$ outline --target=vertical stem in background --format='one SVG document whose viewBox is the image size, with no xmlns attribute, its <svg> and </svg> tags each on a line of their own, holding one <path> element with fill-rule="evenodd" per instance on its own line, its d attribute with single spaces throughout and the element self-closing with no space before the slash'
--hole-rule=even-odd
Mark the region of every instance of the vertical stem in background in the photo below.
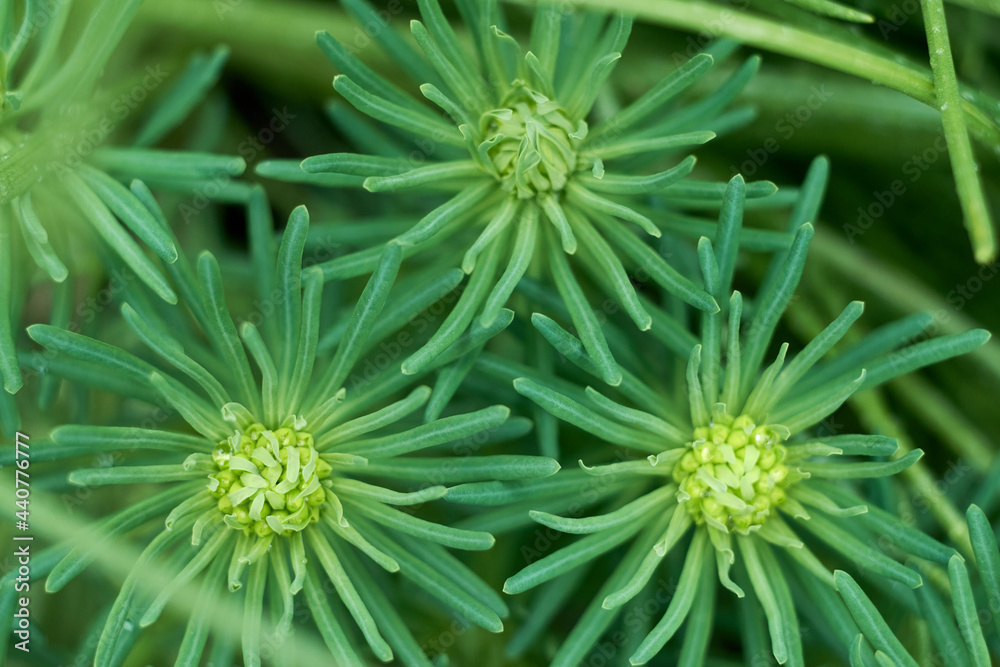
<svg viewBox="0 0 1000 667">
<path fill-rule="evenodd" d="M 927 508 L 955 546 L 963 553 L 971 557 L 971 546 L 968 528 L 961 514 L 949 497 L 945 495 L 935 478 L 925 465 L 917 464 L 902 472 L 911 493 L 911 500 L 921 498 L 920 504 Z M 914 446 L 902 423 L 892 412 L 885 403 L 881 389 L 874 389 L 849 398 L 849 402 L 859 415 L 865 428 L 871 432 L 891 434 L 898 440 L 899 448 L 893 458 L 898 458 L 912 451 Z"/>
<path fill-rule="evenodd" d="M 996 239 L 979 178 L 977 166 L 965 122 L 960 93 L 951 50 L 944 11 L 943 0 L 920 0 L 929 47 L 931 65 L 936 96 L 965 223 L 972 243 L 976 261 L 983 264 L 993 261 L 997 255 Z"/>
</svg>

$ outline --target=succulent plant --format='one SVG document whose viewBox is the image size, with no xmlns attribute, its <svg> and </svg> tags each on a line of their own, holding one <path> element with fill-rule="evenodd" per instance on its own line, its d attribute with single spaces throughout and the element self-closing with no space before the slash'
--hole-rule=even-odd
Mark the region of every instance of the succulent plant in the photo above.
<svg viewBox="0 0 1000 667">
<path fill-rule="evenodd" d="M 990 210 L 999 194 L 1000 108 L 996 79 L 998 0 L 857 4 L 839 0 L 483 2 L 161 0 L 0 1 L 0 433 L 0 510 L 6 549 L 0 556 L 0 664 L 21 665 L 406 665 L 410 667 L 576 665 L 989 665 L 1000 659 L 999 464 L 996 459 L 1000 349 L 982 327 L 997 327 L 995 241 Z"/>
</svg>

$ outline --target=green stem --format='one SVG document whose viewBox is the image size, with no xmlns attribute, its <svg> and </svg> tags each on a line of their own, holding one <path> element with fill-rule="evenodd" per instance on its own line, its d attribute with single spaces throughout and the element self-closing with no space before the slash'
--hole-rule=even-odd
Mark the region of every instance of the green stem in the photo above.
<svg viewBox="0 0 1000 667">
<path fill-rule="evenodd" d="M 932 39 L 931 53 L 934 69 L 941 77 L 943 100 L 939 102 L 933 76 L 923 67 L 886 58 L 833 38 L 766 18 L 695 0 L 577 0 L 577 4 L 601 9 L 626 11 L 651 21 L 716 37 L 728 37 L 753 46 L 811 62 L 856 76 L 894 89 L 942 111 L 958 190 L 977 260 L 986 263 L 997 253 L 989 216 L 978 181 L 966 130 L 1000 155 L 1000 126 L 976 105 L 960 96 L 944 27 L 943 9 L 934 12 L 934 22 L 927 20 L 928 34 Z M 941 8 L 941 0 L 922 0 L 922 5 L 936 8 Z M 530 4 L 533 0 L 517 0 Z"/>
<path fill-rule="evenodd" d="M 984 264 L 995 259 L 997 251 L 995 236 L 980 181 L 961 105 L 962 101 L 956 76 L 942 0 L 920 0 L 927 36 L 935 88 L 960 202 L 977 261 Z"/>
<path fill-rule="evenodd" d="M 964 518 L 947 495 L 943 492 L 939 482 L 922 461 L 900 473 L 904 478 L 913 494 L 911 499 L 921 498 L 919 505 L 927 508 L 950 539 L 964 554 L 971 557 L 971 545 L 968 528 Z M 897 439 L 899 446 L 894 459 L 900 458 L 913 450 L 913 445 L 900 420 L 896 418 L 886 404 L 881 389 L 873 389 L 854 396 L 849 401 L 867 429 L 873 432 L 890 434 Z"/>
<path fill-rule="evenodd" d="M 903 63 L 873 54 L 860 47 L 850 45 L 824 35 L 787 25 L 780 22 L 695 0 L 661 0 L 651 3 L 646 0 L 577 0 L 577 4 L 605 10 L 623 10 L 648 20 L 676 28 L 708 34 L 715 38 L 728 37 L 749 45 L 807 61 L 856 76 L 894 89 L 935 108 L 936 99 L 932 75 L 927 69 L 911 63 Z M 970 132 L 1000 154 L 1000 127 L 972 103 L 962 99 L 962 109 L 968 117 Z M 525 4 L 534 4 L 534 0 L 517 0 Z"/>
<path fill-rule="evenodd" d="M 857 246 L 852 246 L 826 228 L 819 226 L 816 235 L 816 241 L 811 246 L 813 257 L 833 268 L 836 275 L 845 277 L 866 288 L 903 313 L 922 311 L 933 313 L 942 334 L 960 333 L 980 326 L 977 322 L 949 304 L 932 289 L 921 283 L 909 273 L 891 268 L 869 252 Z M 972 353 L 970 358 L 983 365 L 991 374 L 995 382 L 1000 380 L 1000 343 L 990 342 Z M 857 270 L 862 265 L 865 270 Z"/>
</svg>

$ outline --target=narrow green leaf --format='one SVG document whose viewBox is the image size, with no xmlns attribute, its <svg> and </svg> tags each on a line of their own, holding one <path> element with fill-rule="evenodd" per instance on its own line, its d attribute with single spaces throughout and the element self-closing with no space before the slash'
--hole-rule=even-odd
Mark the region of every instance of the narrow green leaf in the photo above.
<svg viewBox="0 0 1000 667">
<path fill-rule="evenodd" d="M 645 331 L 651 327 L 653 320 L 640 301 L 638 295 L 617 255 L 587 220 L 585 215 L 568 210 L 579 240 L 588 252 L 583 257 L 584 261 L 593 265 L 595 271 L 610 287 L 610 291 L 640 330 Z"/>
<path fill-rule="evenodd" d="M 510 455 L 478 455 L 473 457 L 460 457 L 379 459 L 369 463 L 359 474 L 439 484 L 456 484 L 486 480 L 515 480 L 547 477 L 556 473 L 560 468 L 559 463 L 549 457 Z"/>
<path fill-rule="evenodd" d="M 325 513 L 321 518 L 325 523 L 335 534 L 356 547 L 382 568 L 389 572 L 398 572 L 400 568 L 398 562 L 383 552 L 377 549 L 351 525 L 344 525 L 329 513 Z"/>
<path fill-rule="evenodd" d="M 485 228 L 465 254 L 461 266 L 464 273 L 471 274 L 476 266 L 476 260 L 485 249 L 500 236 L 513 219 L 518 218 L 518 213 L 521 209 L 521 202 L 515 197 L 506 197 L 494 214 Z"/>
<path fill-rule="evenodd" d="M 708 566 L 701 566 L 701 579 L 697 586 L 697 593 L 687 619 L 687 625 L 678 662 L 677 667 L 703 667 L 707 655 L 715 618 L 715 608 L 716 586 L 712 568 Z"/>
<path fill-rule="evenodd" d="M 174 244 L 173 237 L 169 230 L 161 227 L 148 209 L 121 183 L 103 172 L 83 164 L 76 172 L 87 185 L 122 222 L 167 263 L 174 263 L 178 257 L 178 252 Z"/>
<path fill-rule="evenodd" d="M 816 477 L 833 478 L 869 478 L 890 476 L 909 468 L 922 458 L 923 450 L 916 449 L 899 458 L 891 461 L 855 462 L 846 463 L 828 462 L 804 462 L 798 465 L 799 469 Z"/>
<path fill-rule="evenodd" d="M 619 175 L 608 173 L 601 178 L 584 175 L 575 179 L 591 191 L 619 195 L 638 195 L 658 192 L 682 179 L 693 170 L 696 160 L 695 156 L 688 156 L 679 164 L 672 168 L 656 174 L 645 176 Z"/>
<path fill-rule="evenodd" d="M 156 294 L 169 303 L 177 303 L 177 296 L 165 279 L 143 252 L 136 242 L 124 231 L 100 197 L 75 174 L 67 173 L 64 180 L 66 190 L 99 235 Z"/>
<path fill-rule="evenodd" d="M 273 159 L 257 162 L 253 172 L 262 177 L 287 182 L 322 187 L 362 187 L 364 180 L 363 176 L 335 173 L 315 173 L 303 170 L 302 161 L 289 159 Z"/>
<path fill-rule="evenodd" d="M 530 511 L 531 518 L 538 523 L 565 533 L 578 534 L 589 534 L 617 528 L 624 524 L 639 520 L 649 511 L 655 508 L 666 509 L 672 507 L 676 501 L 673 497 L 677 490 L 674 485 L 666 485 L 646 494 L 622 507 L 607 514 L 583 518 L 568 518 L 538 511 Z"/>
<path fill-rule="evenodd" d="M 984 345 L 992 336 L 987 330 L 975 329 L 959 334 L 945 336 L 921 342 L 900 350 L 869 366 L 869 372 L 864 384 L 865 389 L 873 388 L 889 380 L 909 373 L 920 368 L 968 353 Z"/>
<path fill-rule="evenodd" d="M 336 448 L 337 452 L 358 454 L 370 459 L 384 459 L 457 441 L 463 438 L 494 430 L 506 422 L 510 414 L 510 409 L 503 406 L 493 406 L 475 412 L 447 417 L 403 432 L 366 440 L 359 440 L 343 443 Z"/>
<path fill-rule="evenodd" d="M 680 582 L 672 597 L 664 615 L 654 628 L 643 640 L 629 660 L 632 665 L 645 664 L 659 653 L 676 632 L 687 617 L 696 596 L 708 594 L 700 589 L 701 575 L 705 560 L 704 556 L 708 539 L 705 530 L 697 530 L 688 551 L 680 577 Z"/>
<path fill-rule="evenodd" d="M 628 207 L 617 203 L 593 193 L 587 188 L 572 181 L 566 187 L 567 200 L 582 210 L 591 210 L 635 223 L 644 231 L 655 238 L 659 238 L 663 234 L 650 219 Z"/>
<path fill-rule="evenodd" d="M 595 142 L 595 146 L 588 146 L 580 152 L 585 156 L 593 155 L 604 160 L 609 160 L 621 157 L 628 157 L 646 152 L 664 152 L 674 149 L 678 149 L 701 145 L 715 138 L 717 134 L 707 131 L 700 131 L 677 134 L 651 139 L 622 139 L 615 141 Z"/>
<path fill-rule="evenodd" d="M 514 381 L 514 387 L 517 392 L 533 401 L 555 416 L 611 443 L 639 449 L 653 453 L 658 453 L 664 449 L 661 439 L 653 434 L 625 427 L 597 414 L 592 410 L 564 395 L 526 378 L 520 378 Z"/>
<path fill-rule="evenodd" d="M 96 165 L 116 174 L 149 182 L 179 179 L 217 179 L 221 176 L 234 177 L 242 175 L 246 167 L 245 161 L 240 157 L 170 150 L 103 147 L 93 153 L 92 160 Z"/>
<path fill-rule="evenodd" d="M 419 0 L 422 7 L 422 16 L 431 22 L 432 28 L 437 28 L 433 37 L 422 22 L 413 19 L 410 23 L 411 33 L 432 66 L 450 90 L 465 108 L 475 110 L 483 107 L 482 95 L 492 92 L 468 64 L 468 56 L 462 53 L 454 34 L 438 8 L 439 21 L 435 21 L 435 12 L 428 10 L 428 6 L 436 4 L 435 0 Z"/>
<path fill-rule="evenodd" d="M 250 353 L 261 372 L 261 397 L 264 407 L 263 418 L 265 423 L 270 425 L 277 424 L 280 418 L 278 413 L 279 403 L 279 372 L 272 356 L 258 330 L 251 322 L 247 321 L 240 326 L 240 333 L 246 348 Z"/>
<path fill-rule="evenodd" d="M 737 540 L 747 571 L 755 592 L 765 613 L 772 646 L 772 651 L 777 661 L 782 664 L 786 663 L 790 657 L 789 653 L 788 638 L 782 623 L 788 620 L 783 618 L 783 610 L 778 601 L 778 596 L 759 555 L 757 542 L 753 536 L 738 536 Z"/>
<path fill-rule="evenodd" d="M 380 631 L 402 664 L 418 667 L 432 667 L 432 663 L 427 658 L 423 648 L 419 645 L 393 605 L 385 596 L 378 585 L 369 575 L 360 562 L 350 550 L 341 548 L 337 544 L 333 544 L 350 579 L 354 584 L 376 622 Z"/>
<path fill-rule="evenodd" d="M 844 435 L 816 438 L 819 442 L 827 446 L 839 449 L 846 455 L 879 456 L 893 456 L 898 448 L 898 441 L 888 436 L 878 435 L 864 435 L 846 434 Z"/>
<path fill-rule="evenodd" d="M 470 160 L 461 161 L 445 162 L 415 168 L 400 174 L 381 176 L 371 176 L 365 179 L 363 187 L 370 192 L 388 192 L 432 186 L 436 189 L 444 188 L 458 190 L 467 182 L 473 179 L 479 180 L 485 175 L 476 163 Z"/>
<path fill-rule="evenodd" d="M 157 143 L 184 120 L 205 97 L 217 82 L 229 55 L 229 48 L 225 46 L 217 46 L 209 54 L 197 53 L 192 56 L 182 74 L 170 85 L 147 118 L 133 140 L 135 146 L 150 146 Z"/>
<path fill-rule="evenodd" d="M 803 270 L 809 245 L 813 235 L 813 226 L 807 223 L 797 230 L 792 246 L 776 280 L 771 290 L 761 296 L 745 342 L 741 347 L 741 365 L 742 387 L 741 394 L 748 394 L 780 318 L 794 294 Z"/>
<path fill-rule="evenodd" d="M 68 275 L 68 270 L 63 262 L 59 258 L 49 242 L 48 235 L 35 211 L 29 190 L 13 201 L 12 209 L 24 232 L 22 237 L 34 261 L 56 282 L 62 283 Z M 5 237 L 4 244 L 9 243 L 7 233 L 1 232 Z M 4 262 L 9 264 L 10 259 L 0 258 Z"/>
<path fill-rule="evenodd" d="M 239 337 L 226 303 L 221 272 L 215 257 L 207 251 L 203 251 L 198 258 L 197 268 L 199 283 L 205 295 L 205 308 L 208 321 L 203 324 L 216 350 L 221 356 L 224 364 L 231 372 L 236 385 L 233 397 L 257 415 L 263 412 L 257 384 L 252 373 L 248 357 Z"/>
<path fill-rule="evenodd" d="M 496 272 L 501 253 L 505 245 L 502 237 L 489 247 L 483 260 L 469 280 L 457 303 L 431 338 L 419 349 L 402 363 L 402 373 L 409 375 L 419 373 L 434 365 L 440 365 L 440 357 L 468 331 L 478 309 L 485 299 Z M 482 333 L 485 327 L 473 327 Z"/>
<path fill-rule="evenodd" d="M 617 246 L 621 251 L 639 266 L 643 267 L 652 280 L 672 294 L 698 309 L 709 312 L 717 312 L 719 307 L 714 298 L 668 264 L 663 257 L 616 221 L 606 216 L 596 215 L 591 218 L 613 245 Z"/>
<path fill-rule="evenodd" d="M 305 576 L 303 588 L 307 605 L 313 616 L 314 622 L 330 651 L 335 664 L 351 665 L 356 664 L 363 664 L 363 660 L 357 654 L 346 634 L 331 610 L 327 597 L 314 565 L 310 562 L 304 569 Z"/>
<path fill-rule="evenodd" d="M 261 663 L 260 646 L 264 591 L 267 580 L 268 566 L 267 552 L 250 566 L 250 572 L 246 594 L 244 601 L 242 632 L 242 647 L 244 660 L 247 667 L 260 667 Z"/>
<path fill-rule="evenodd" d="M 814 513 L 810 519 L 802 521 L 798 524 L 808 530 L 833 549 L 871 573 L 897 581 L 914 589 L 923 584 L 921 576 L 913 570 L 897 562 L 863 541 L 853 533 L 842 527 L 840 521 L 835 522 L 819 513 Z"/>
<path fill-rule="evenodd" d="M 298 206 L 291 212 L 277 252 L 275 275 L 278 296 L 275 308 L 281 343 L 275 362 L 283 384 L 290 382 L 293 369 L 293 355 L 300 341 L 298 336 L 301 326 L 301 284 L 302 258 L 309 225 L 309 215 L 305 206 Z"/>
<path fill-rule="evenodd" d="M 955 613 L 960 631 L 970 652 L 973 663 L 978 667 L 989 667 L 992 663 L 981 626 L 968 572 L 961 555 L 955 554 L 951 558 L 948 564 L 948 570 Z"/>
<path fill-rule="evenodd" d="M 321 50 L 342 73 L 348 75 L 363 88 L 397 104 L 408 108 L 417 113 L 428 115 L 430 110 L 425 108 L 409 95 L 383 77 L 377 74 L 325 31 L 316 32 L 317 44 Z M 375 37 L 393 53 L 402 67 L 407 68 L 419 64 L 437 81 L 436 75 L 416 51 L 396 35 L 394 30 L 378 30 Z M 345 4 L 353 13 L 362 15 L 361 25 L 383 20 L 369 3 L 359 0 L 348 0 Z M 427 77 L 418 77 L 418 81 L 428 81 Z"/>
<path fill-rule="evenodd" d="M 660 436 L 664 439 L 664 445 L 683 445 L 690 440 L 690 433 L 649 413 L 624 406 L 605 397 L 593 388 L 588 386 L 585 391 L 588 398 L 593 402 L 596 409 L 606 417 L 619 421 L 628 426 L 639 428 Z"/>
<path fill-rule="evenodd" d="M 675 97 L 697 81 L 713 64 L 712 56 L 705 54 L 698 54 L 658 83 L 632 104 L 597 126 L 588 136 L 586 146 L 596 141 L 608 133 L 619 134 L 644 120 L 661 108 L 670 100 Z"/>
<path fill-rule="evenodd" d="M 304 292 L 302 296 L 301 325 L 298 334 L 298 343 L 293 355 L 291 378 L 280 387 L 282 413 L 290 413 L 298 406 L 303 405 L 310 388 L 314 370 L 319 336 L 323 282 L 323 275 L 321 270 L 315 267 L 311 267 L 304 272 Z"/>
<path fill-rule="evenodd" d="M 810 341 L 803 350 L 790 361 L 776 381 L 770 394 L 771 398 L 766 407 L 771 407 L 805 375 L 834 345 L 841 340 L 851 326 L 861 315 L 864 309 L 864 304 L 858 300 L 849 304 L 840 315 L 817 336 Z"/>
<path fill-rule="evenodd" d="M 549 267 L 558 290 L 562 297 L 579 334 L 584 347 L 598 370 L 601 378 L 610 385 L 616 386 L 622 382 L 622 373 L 612 355 L 600 324 L 581 287 L 573 275 L 562 249 L 553 242 L 552 233 L 547 233 Z"/>
<path fill-rule="evenodd" d="M 211 407 L 203 400 L 180 383 L 172 378 L 168 378 L 154 372 L 148 377 L 147 384 L 151 385 L 158 393 L 160 398 L 165 399 L 169 405 L 173 406 L 192 427 L 211 441 L 217 442 L 226 438 L 230 433 L 229 425 L 224 422 L 220 411 Z"/>
<path fill-rule="evenodd" d="M 796 384 L 796 393 L 803 394 L 813 390 L 845 375 L 856 374 L 861 367 L 869 367 L 873 360 L 914 339 L 927 329 L 933 323 L 933 317 L 927 313 L 918 313 L 874 329 L 858 342 L 846 348 L 831 360 L 817 366 Z"/>
<path fill-rule="evenodd" d="M 438 374 L 431 397 L 424 412 L 424 422 L 428 423 L 440 417 L 472 370 L 481 352 L 481 348 L 472 351 L 459 358 L 455 362 L 443 367 Z"/>
<path fill-rule="evenodd" d="M 205 478 L 208 472 L 199 468 L 189 469 L 180 464 L 168 464 L 166 465 L 129 466 L 106 468 L 82 468 L 74 470 L 68 475 L 68 481 L 72 484 L 80 486 L 95 486 L 113 484 L 136 484 L 147 483 L 152 484 Z"/>
<path fill-rule="evenodd" d="M 385 663 L 393 659 L 392 651 L 379 632 L 376 622 L 360 597 L 357 590 L 340 563 L 331 546 L 323 540 L 318 531 L 305 530 L 305 534 L 323 569 L 333 584 L 340 598 L 361 630 L 369 646 L 378 658 Z"/>
<path fill-rule="evenodd" d="M 971 541 L 978 571 L 986 596 L 989 609 L 1000 608 L 1000 552 L 998 552 L 997 540 L 992 528 L 983 510 L 975 505 L 971 505 L 967 511 L 967 519 Z M 994 614 L 994 621 L 1000 633 L 1000 614 Z"/>
<path fill-rule="evenodd" d="M 771 418 L 777 423 L 783 424 L 793 433 L 799 432 L 821 421 L 833 413 L 851 396 L 863 386 L 868 375 L 866 370 L 862 370 L 858 377 L 839 386 L 830 387 L 822 393 L 818 391 L 803 398 L 792 405 L 779 407 L 775 409 Z"/>
<path fill-rule="evenodd" d="M 855 620 L 866 637 L 876 649 L 885 653 L 894 660 L 896 664 L 908 667 L 918 667 L 918 663 L 909 654 L 893 633 L 875 606 L 851 576 L 845 572 L 837 570 L 834 575 L 837 588 Z"/>
<path fill-rule="evenodd" d="M 506 580 L 502 591 L 511 595 L 524 592 L 586 563 L 626 541 L 637 533 L 656 514 L 648 509 L 639 520 L 611 529 L 587 536 L 532 563 Z"/>
<path fill-rule="evenodd" d="M 222 558 L 218 558 L 211 564 L 203 581 L 203 585 L 186 626 L 184 636 L 180 644 L 175 665 L 200 664 L 208 638 L 212 618 L 217 613 L 217 605 L 224 582 L 226 561 Z"/>
<path fill-rule="evenodd" d="M 113 666 L 117 646 L 124 630 L 124 626 L 130 616 L 136 613 L 135 599 L 136 595 L 137 581 L 149 567 L 163 566 L 155 561 L 160 553 L 188 534 L 194 521 L 194 517 L 181 517 L 174 530 L 159 532 L 142 552 L 136 564 L 128 573 L 111 608 L 98 641 L 94 664 L 103 667 Z"/>
<path fill-rule="evenodd" d="M 158 354 L 198 383 L 205 391 L 216 407 L 220 408 L 230 401 L 227 392 L 211 373 L 184 353 L 183 347 L 177 340 L 146 321 L 128 303 L 124 303 L 121 308 L 123 317 L 128 325 L 139 337 L 146 344 Z"/>
<path fill-rule="evenodd" d="M 420 386 L 413 390 L 407 397 L 376 411 L 362 416 L 339 425 L 319 438 L 316 443 L 316 447 L 321 451 L 330 445 L 353 440 L 362 435 L 392 424 L 413 413 L 426 403 L 431 393 L 430 387 Z"/>
<path fill-rule="evenodd" d="M 525 215 L 519 222 L 515 239 L 508 265 L 485 301 L 479 321 L 481 326 L 485 328 L 494 322 L 507 302 L 521 278 L 527 271 L 535 254 L 537 243 L 538 211 L 537 207 L 529 207 Z"/>
<path fill-rule="evenodd" d="M 335 491 L 347 497 L 353 496 L 360 501 L 366 501 L 401 506 L 420 504 L 441 498 L 445 495 L 447 489 L 443 486 L 428 486 L 417 491 L 404 493 L 354 480 L 346 479 L 335 479 L 332 484 Z"/>
<path fill-rule="evenodd" d="M 496 184 L 488 180 L 486 182 L 470 185 L 454 196 L 445 203 L 431 211 L 409 230 L 397 238 L 398 242 L 405 245 L 415 245 L 427 241 L 440 232 L 445 226 L 466 215 L 477 206 L 488 200 L 492 196 L 498 196 Z"/>
<path fill-rule="evenodd" d="M 210 452 L 214 444 L 202 437 L 156 429 L 78 425 L 64 425 L 56 428 L 51 432 L 50 436 L 54 443 L 65 446 L 85 448 L 95 451 L 146 449 L 171 451 L 184 454 L 195 452 Z"/>
<path fill-rule="evenodd" d="M 334 80 L 334 88 L 338 92 L 359 111 L 375 119 L 394 126 L 421 137 L 430 136 L 443 143 L 463 148 L 465 143 L 461 133 L 453 126 L 439 119 L 416 112 L 410 107 L 397 104 L 372 93 L 360 86 L 346 75 L 338 75 Z"/>
<path fill-rule="evenodd" d="M 414 555 L 399 543 L 389 538 L 375 525 L 356 518 L 357 527 L 378 548 L 393 557 L 400 564 L 400 572 L 419 586 L 467 619 L 491 632 L 498 633 L 503 630 L 503 625 L 498 615 L 477 599 L 469 594 L 449 578 L 443 575 Z"/>
<path fill-rule="evenodd" d="M 7 207 L 1 207 L 0 212 L 0 377 L 3 381 L 4 389 L 7 394 L 14 394 L 24 385 L 18 361 L 13 335 L 11 298 L 14 287 L 13 270 L 13 234 Z M 17 407 L 11 401 L 12 413 Z"/>
<path fill-rule="evenodd" d="M 394 509 L 379 503 L 364 502 L 345 496 L 344 501 L 346 506 L 383 525 L 392 529 L 453 548 L 467 550 L 486 550 L 492 547 L 495 542 L 493 536 L 486 532 L 462 530 L 424 520 Z"/>
</svg>

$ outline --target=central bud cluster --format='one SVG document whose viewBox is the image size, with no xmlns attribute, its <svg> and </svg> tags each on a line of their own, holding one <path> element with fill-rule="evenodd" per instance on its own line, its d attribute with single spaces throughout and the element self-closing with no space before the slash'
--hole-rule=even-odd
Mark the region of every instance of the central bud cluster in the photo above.
<svg viewBox="0 0 1000 667">
<path fill-rule="evenodd" d="M 258 422 L 220 442 L 211 455 L 219 471 L 209 476 L 209 489 L 218 500 L 218 508 L 225 514 L 224 521 L 232 528 L 263 537 L 273 534 L 289 535 L 318 520 L 320 508 L 326 500 L 326 491 L 321 482 L 330 475 L 332 467 L 320 458 L 310 433 L 296 430 L 294 423 L 272 431 Z"/>
<path fill-rule="evenodd" d="M 582 119 L 575 125 L 559 105 L 540 93 L 521 87 L 508 95 L 502 108 L 486 112 L 480 121 L 487 155 L 494 166 L 504 189 L 525 200 L 541 193 L 557 193 L 564 188 L 571 174 L 577 170 L 577 149 L 587 133 L 587 124 Z"/>
<path fill-rule="evenodd" d="M 788 429 L 779 425 L 757 425 L 746 415 L 734 418 L 724 413 L 716 413 L 711 425 L 694 429 L 694 442 L 687 443 L 688 449 L 673 470 L 674 479 L 679 485 L 678 500 L 684 504 L 697 524 L 705 523 L 716 528 L 747 534 L 753 527 L 762 525 L 775 507 L 784 501 L 786 488 L 790 481 L 788 468 L 783 464 L 788 450 L 781 444 L 788 436 Z"/>
</svg>

